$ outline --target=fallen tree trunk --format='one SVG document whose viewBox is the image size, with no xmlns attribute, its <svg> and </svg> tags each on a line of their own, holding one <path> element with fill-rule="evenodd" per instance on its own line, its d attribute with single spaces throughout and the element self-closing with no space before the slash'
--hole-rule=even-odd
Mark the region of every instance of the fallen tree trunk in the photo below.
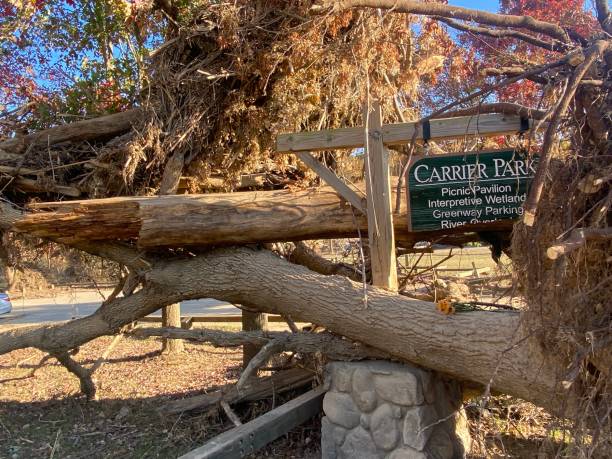
<svg viewBox="0 0 612 459">
<path fill-rule="evenodd" d="M 171 302 L 208 297 L 239 304 L 246 303 L 263 311 L 288 315 L 295 320 L 320 324 L 339 334 L 379 349 L 401 360 L 409 361 L 449 375 L 455 378 L 490 386 L 494 390 L 518 396 L 558 413 L 567 414 L 567 406 L 554 361 L 550 355 L 541 355 L 520 326 L 518 313 L 475 311 L 446 316 L 437 312 L 434 304 L 407 298 L 374 288 L 367 288 L 368 308 L 364 307 L 362 285 L 341 276 L 324 276 L 288 262 L 267 251 L 244 248 L 227 248 L 187 259 L 156 263 L 145 275 L 145 284 L 142 290 L 126 298 L 117 298 L 105 304 L 92 316 L 61 324 L 13 329 L 0 334 L 0 354 L 29 346 L 55 352 L 70 349 L 99 336 L 115 332 L 121 327 Z"/>
<path fill-rule="evenodd" d="M 115 136 L 131 130 L 133 125 L 141 116 L 141 111 L 138 109 L 133 109 L 96 118 L 79 121 L 40 131 L 24 136 L 14 138 L 0 142 L 0 151 L 9 154 L 18 154 L 23 153 L 29 146 L 39 147 L 43 147 L 69 141 L 82 141 Z"/>
<path fill-rule="evenodd" d="M 108 240 L 137 240 L 138 245 L 143 248 L 241 244 L 330 238 L 357 237 L 358 230 L 367 235 L 367 218 L 353 209 L 329 187 L 293 192 L 284 190 L 194 195 L 180 195 L 153 197 L 133 197 L 32 204 L 29 208 L 35 212 L 23 215 L 7 227 L 6 222 L 0 222 L 7 229 L 71 244 L 81 241 Z M 480 239 L 475 231 L 511 230 L 511 220 L 471 225 L 447 230 L 409 233 L 405 206 L 394 217 L 396 240 L 408 245 L 422 240 L 439 241 L 449 244 L 459 244 Z M 0 219 L 7 221 L 2 214 L 8 212 L 2 209 Z"/>
</svg>

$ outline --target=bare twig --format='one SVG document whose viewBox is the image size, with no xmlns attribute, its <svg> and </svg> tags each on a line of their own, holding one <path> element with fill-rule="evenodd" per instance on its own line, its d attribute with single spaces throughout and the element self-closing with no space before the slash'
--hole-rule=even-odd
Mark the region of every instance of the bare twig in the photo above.
<svg viewBox="0 0 612 459">
<path fill-rule="evenodd" d="M 571 60 L 574 54 L 570 53 L 562 59 L 548 64 L 537 66 L 517 76 L 507 78 L 493 85 L 490 85 L 480 90 L 474 92 L 460 99 L 454 101 L 418 121 L 415 126 L 413 136 L 410 143 L 410 147 L 408 155 L 408 160 L 400 172 L 400 176 L 404 176 L 408 170 L 416 145 L 416 140 L 419 128 L 425 122 L 436 118 L 446 114 L 455 107 L 461 105 L 474 99 L 488 94 L 495 90 L 500 88 L 527 78 L 531 76 L 540 74 L 550 69 L 562 66 L 567 64 L 568 60 Z M 399 200 L 396 204 L 395 212 L 399 213 Z M 398 194 L 401 193 L 401 185 L 396 191 Z"/>
<path fill-rule="evenodd" d="M 559 126 L 568 107 L 578 87 L 580 81 L 593 64 L 605 51 L 610 45 L 610 41 L 599 40 L 586 51 L 584 61 L 578 65 L 575 71 L 570 78 L 568 85 L 558 104 L 556 111 L 552 116 L 548 127 L 544 135 L 543 143 L 538 166 L 529 194 L 525 203 L 523 221 L 526 226 L 534 226 L 536 210 L 543 190 L 545 178 L 549 168 L 554 141 L 558 133 Z"/>
<path fill-rule="evenodd" d="M 125 336 L 121 333 L 115 336 L 109 345 L 89 370 L 89 374 L 92 375 L 100 368 L 117 345 L 121 342 L 124 337 Z"/>
<path fill-rule="evenodd" d="M 236 385 L 236 389 L 240 392 L 241 388 L 247 383 L 248 379 L 255 375 L 256 375 L 258 369 L 264 365 L 272 356 L 281 352 L 285 349 L 286 345 L 284 338 L 280 338 L 271 341 L 261 348 L 257 354 L 250 360 L 247 366 L 242 373 Z"/>
<path fill-rule="evenodd" d="M 415 277 L 423 274 L 432 270 L 436 270 L 434 269 L 439 266 L 443 263 L 451 258 L 452 258 L 452 249 L 451 249 L 448 255 L 434 264 L 427 268 L 419 272 L 415 273 Z"/>
<path fill-rule="evenodd" d="M 518 31 L 510 29 L 493 29 L 486 27 L 474 26 L 452 19 L 438 16 L 433 18 L 442 22 L 458 30 L 484 35 L 495 38 L 503 38 L 507 37 L 512 38 L 516 38 L 525 42 L 548 50 L 561 52 L 566 51 L 569 47 L 569 45 L 565 43 L 557 41 L 553 42 L 548 42 L 531 35 Z"/>
<path fill-rule="evenodd" d="M 608 0 L 595 0 L 598 21 L 599 21 L 604 31 L 611 35 L 612 35 L 612 14 L 611 14 Z"/>
<path fill-rule="evenodd" d="M 235 426 L 239 426 L 243 424 L 242 423 L 240 419 L 234 411 L 232 410 L 227 401 L 221 399 L 220 404 L 227 416 L 232 422 Z"/>
</svg>

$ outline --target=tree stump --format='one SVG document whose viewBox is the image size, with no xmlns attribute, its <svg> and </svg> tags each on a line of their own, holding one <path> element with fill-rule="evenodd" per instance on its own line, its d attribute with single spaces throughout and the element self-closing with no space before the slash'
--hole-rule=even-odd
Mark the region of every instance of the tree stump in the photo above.
<svg viewBox="0 0 612 459">
<path fill-rule="evenodd" d="M 242 327 L 243 331 L 268 331 L 268 316 L 266 313 L 252 312 L 244 310 L 242 312 Z M 245 368 L 254 356 L 258 353 L 262 346 L 251 344 L 245 344 L 243 347 L 243 368 Z"/>
<path fill-rule="evenodd" d="M 181 328 L 181 314 L 180 303 L 175 303 L 162 308 L 162 323 L 164 327 L 174 327 Z M 176 355 L 182 353 L 184 350 L 184 345 L 182 340 L 178 339 L 166 339 L 163 340 L 162 353 L 168 355 Z"/>
</svg>

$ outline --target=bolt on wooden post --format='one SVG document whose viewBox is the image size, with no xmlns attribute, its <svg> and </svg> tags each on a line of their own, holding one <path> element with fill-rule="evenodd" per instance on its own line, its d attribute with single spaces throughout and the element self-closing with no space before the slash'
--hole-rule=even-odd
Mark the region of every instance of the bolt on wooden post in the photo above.
<svg viewBox="0 0 612 459">
<path fill-rule="evenodd" d="M 395 243 L 393 226 L 389 164 L 389 153 L 383 143 L 382 114 L 380 102 L 376 100 L 364 108 L 365 142 L 365 166 L 368 230 L 371 259 L 372 278 L 374 286 L 396 292 L 398 288 L 397 275 L 397 263 L 395 253 Z"/>
</svg>

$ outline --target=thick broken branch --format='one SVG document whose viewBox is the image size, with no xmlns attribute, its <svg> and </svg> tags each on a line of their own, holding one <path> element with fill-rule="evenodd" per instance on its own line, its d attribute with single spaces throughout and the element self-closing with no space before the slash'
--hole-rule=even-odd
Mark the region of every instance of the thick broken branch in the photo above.
<svg viewBox="0 0 612 459">
<path fill-rule="evenodd" d="M 23 211 L 16 208 L 4 200 L 0 200 L 0 229 L 5 230 L 14 231 L 14 225 L 27 214 Z"/>
<path fill-rule="evenodd" d="M 582 228 L 578 229 L 574 229 L 567 238 L 560 242 L 553 245 L 547 249 L 547 257 L 553 260 L 568 254 L 585 245 L 587 241 L 604 241 L 612 239 L 612 228 Z"/>
<path fill-rule="evenodd" d="M 78 377 L 82 393 L 86 395 L 89 400 L 95 399 L 96 395 L 96 388 L 92 380 L 90 372 L 71 358 L 68 352 L 59 352 L 52 354 L 66 369 Z"/>
<path fill-rule="evenodd" d="M 8 153 L 2 150 L 0 150 L 0 161 L 17 161 L 21 159 L 21 155 L 10 153 Z"/>
<path fill-rule="evenodd" d="M 236 384 L 236 388 L 239 393 L 243 387 L 251 377 L 257 375 L 257 371 L 269 361 L 273 356 L 285 351 L 285 345 L 286 337 L 283 337 L 276 339 L 269 342 L 265 345 L 253 356 L 244 370 Z"/>
<path fill-rule="evenodd" d="M 139 328 L 130 333 L 136 336 L 157 336 L 166 338 L 183 339 L 200 342 L 205 342 L 217 347 L 234 347 L 249 344 L 264 346 L 271 344 L 276 345 L 273 352 L 288 351 L 293 352 L 314 353 L 319 352 L 334 360 L 341 360 L 345 361 L 358 360 L 369 358 L 389 358 L 388 354 L 377 349 L 347 340 L 329 333 L 304 333 L 272 332 L 250 331 L 231 332 L 222 330 L 204 329 L 197 329 L 187 330 L 176 328 Z"/>
<path fill-rule="evenodd" d="M 487 27 L 483 27 L 471 25 L 452 19 L 438 16 L 433 18 L 442 22 L 455 29 L 496 38 L 516 38 L 530 44 L 552 51 L 562 52 L 567 50 L 569 46 L 565 43 L 553 42 L 548 42 L 531 35 L 518 31 L 510 29 L 492 29 Z"/>
<path fill-rule="evenodd" d="M 143 253 L 139 251 L 136 247 L 120 242 L 83 242 L 75 243 L 73 246 L 78 249 L 100 257 L 109 259 L 130 268 L 136 273 L 142 274 L 151 267 L 151 263 L 147 261 Z"/>
<path fill-rule="evenodd" d="M 138 108 L 127 111 L 72 123 L 48 129 L 21 137 L 17 137 L 1 142 L 0 143 L 0 151 L 16 154 L 23 153 L 29 146 L 42 147 L 56 144 L 61 142 L 91 140 L 100 138 L 116 136 L 130 130 L 135 122 L 141 118 L 141 112 Z"/>
<path fill-rule="evenodd" d="M 415 300 L 374 288 L 368 288 L 368 308 L 363 308 L 363 285 L 341 276 L 324 276 L 290 263 L 267 251 L 244 248 L 228 248 L 185 259 L 156 263 L 147 274 L 143 289 L 126 298 L 116 298 L 91 316 L 64 323 L 13 329 L 0 333 L 0 354 L 29 346 L 56 352 L 66 351 L 102 335 L 115 333 L 123 326 L 172 302 L 201 298 L 215 298 L 237 304 L 250 304 L 263 311 L 290 315 L 295 320 L 321 324 L 333 332 L 377 349 L 401 360 L 406 360 L 447 374 L 453 377 L 486 385 L 492 381 L 492 389 L 530 400 L 555 412 L 564 398 L 559 392 L 557 367 L 549 355 L 540 355 L 536 346 L 530 346 L 519 324 L 519 314 L 512 312 L 491 312 L 477 311 L 442 317 L 433 304 Z M 326 342 L 315 336 L 312 340 L 310 349 L 332 355 L 346 354 L 355 356 L 354 345 L 348 340 L 343 348 L 338 347 L 338 339 L 330 335 Z M 212 335 L 213 331 L 205 331 L 207 342 L 218 341 L 230 346 L 226 335 Z M 172 329 L 176 337 L 188 335 L 194 331 Z M 264 343 L 269 340 L 250 334 L 252 342 Z M 241 345 L 248 334 L 233 339 L 233 344 Z"/>
<path fill-rule="evenodd" d="M 4 166 L 0 166 L 0 172 L 1 172 L 10 176 L 23 175 L 37 175 L 39 171 L 32 169 L 20 167 Z M 20 156 L 16 156 L 17 158 L 21 158 Z"/>
<path fill-rule="evenodd" d="M 477 105 L 463 109 L 459 109 L 446 113 L 445 116 L 450 117 L 456 117 L 492 113 L 501 113 L 509 115 L 515 115 L 536 120 L 543 119 L 546 115 L 546 111 L 508 102 L 501 102 L 497 103 L 493 103 Z"/>
<path fill-rule="evenodd" d="M 124 334 L 120 333 L 115 336 L 109 345 L 98 359 L 94 362 L 93 366 L 89 370 L 90 376 L 94 374 L 104 363 L 107 359 L 110 354 L 114 349 L 124 338 Z"/>
<path fill-rule="evenodd" d="M 11 186 L 23 192 L 40 193 L 54 193 L 61 194 L 72 197 L 78 197 L 81 195 L 81 191 L 77 187 L 58 185 L 54 183 L 19 177 L 15 177 L 10 183 Z"/>
<path fill-rule="evenodd" d="M 224 400 L 221 400 L 220 405 L 223 409 L 227 416 L 232 422 L 235 426 L 239 426 L 243 424 L 242 423 L 237 415 L 231 408 L 228 403 Z"/>
<path fill-rule="evenodd" d="M 569 43 L 569 38 L 566 32 L 556 24 L 538 20 L 528 16 L 498 14 L 485 11 L 449 5 L 442 3 L 425 2 L 410 0 L 345 0 L 338 2 L 327 2 L 340 9 L 346 9 L 356 7 L 380 8 L 402 13 L 407 13 L 430 16 L 435 16 L 456 19 L 505 28 L 525 29 L 536 33 L 543 34 L 565 43 Z"/>
<path fill-rule="evenodd" d="M 599 21 L 604 31 L 612 35 L 612 13 L 610 12 L 609 1 L 607 0 L 595 0 L 598 21 Z"/>
<path fill-rule="evenodd" d="M 335 263 L 317 254 L 314 249 L 309 248 L 304 242 L 295 242 L 295 248 L 291 253 L 288 258 L 291 262 L 305 266 L 312 270 L 321 274 L 330 275 L 343 275 L 359 283 L 362 279 L 362 275 L 354 268 L 344 263 Z"/>
<path fill-rule="evenodd" d="M 354 215 L 349 205 L 328 187 L 293 192 L 284 190 L 275 191 L 153 197 L 135 197 L 34 204 L 30 206 L 34 212 L 25 214 L 12 210 L 5 206 L 0 207 L 0 224 L 13 231 L 50 239 L 71 245 L 115 240 L 136 241 L 140 248 L 198 246 L 258 243 L 350 237 L 367 232 L 367 219 L 361 215 Z M 512 221 L 468 225 L 448 230 L 412 233 L 408 231 L 408 222 L 405 206 L 393 217 L 397 242 L 408 245 L 423 240 L 437 240 L 451 244 L 479 240 L 475 231 L 511 229 Z M 3 214 L 8 218 L 11 211 L 11 220 L 2 221 Z M 471 233 L 466 238 L 463 233 Z"/>
<path fill-rule="evenodd" d="M 514 66 L 512 67 L 490 68 L 483 69 L 481 73 L 485 76 L 502 76 L 506 77 L 510 76 L 516 76 L 521 74 L 525 72 L 525 69 L 522 67 Z M 545 76 L 535 75 L 528 78 L 526 78 L 530 80 L 540 84 L 547 84 L 549 80 Z"/>
</svg>

